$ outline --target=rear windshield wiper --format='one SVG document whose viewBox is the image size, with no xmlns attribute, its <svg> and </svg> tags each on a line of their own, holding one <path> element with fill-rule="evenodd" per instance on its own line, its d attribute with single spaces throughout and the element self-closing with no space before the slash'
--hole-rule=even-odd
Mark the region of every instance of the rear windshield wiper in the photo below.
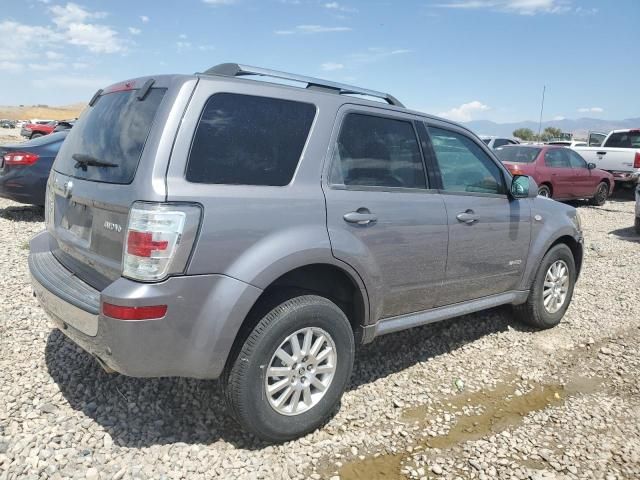
<svg viewBox="0 0 640 480">
<path fill-rule="evenodd" d="M 117 167 L 119 165 L 117 164 L 103 161 L 89 155 L 76 153 L 72 155 L 72 159 L 76 161 L 74 168 L 82 168 L 83 172 L 87 170 L 87 166 Z"/>
</svg>

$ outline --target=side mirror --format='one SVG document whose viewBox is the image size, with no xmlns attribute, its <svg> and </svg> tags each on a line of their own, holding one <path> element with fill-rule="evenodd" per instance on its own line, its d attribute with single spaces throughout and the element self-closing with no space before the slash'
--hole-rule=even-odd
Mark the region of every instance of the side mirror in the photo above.
<svg viewBox="0 0 640 480">
<path fill-rule="evenodd" d="M 591 170 L 596 168 L 596 164 L 591 162 L 587 163 L 587 167 L 590 171 Z"/>
<path fill-rule="evenodd" d="M 512 180 L 511 187 L 510 191 L 513 198 L 517 199 L 522 198 L 533 198 L 537 197 L 538 193 L 538 187 L 535 181 L 530 177 L 526 175 L 515 175 Z"/>
</svg>

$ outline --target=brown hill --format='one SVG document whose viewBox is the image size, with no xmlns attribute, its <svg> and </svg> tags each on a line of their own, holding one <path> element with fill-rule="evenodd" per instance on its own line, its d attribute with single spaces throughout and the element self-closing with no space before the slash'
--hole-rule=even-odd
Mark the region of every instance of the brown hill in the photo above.
<svg viewBox="0 0 640 480">
<path fill-rule="evenodd" d="M 61 106 L 48 106 L 44 105 L 24 106 L 0 106 L 0 119 L 24 120 L 37 118 L 38 119 L 64 120 L 65 119 L 77 118 L 87 105 L 83 103 L 78 103 L 73 105 Z"/>
</svg>

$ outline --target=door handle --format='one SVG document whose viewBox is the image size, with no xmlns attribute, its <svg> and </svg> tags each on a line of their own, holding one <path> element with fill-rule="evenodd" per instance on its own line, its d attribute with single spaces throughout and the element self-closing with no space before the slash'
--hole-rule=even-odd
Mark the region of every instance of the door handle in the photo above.
<svg viewBox="0 0 640 480">
<path fill-rule="evenodd" d="M 606 155 L 607 152 L 605 151 L 600 151 L 595 153 L 598 155 Z"/>
<path fill-rule="evenodd" d="M 478 216 L 474 214 L 473 210 L 469 209 L 464 212 L 459 213 L 456 217 L 458 221 L 462 222 L 466 224 L 470 225 L 478 221 L 479 217 Z"/>
<path fill-rule="evenodd" d="M 360 225 L 368 225 L 372 223 L 377 221 L 377 216 L 371 213 L 367 208 L 361 208 L 356 211 L 347 213 L 342 216 L 344 220 L 349 223 L 354 223 Z"/>
</svg>

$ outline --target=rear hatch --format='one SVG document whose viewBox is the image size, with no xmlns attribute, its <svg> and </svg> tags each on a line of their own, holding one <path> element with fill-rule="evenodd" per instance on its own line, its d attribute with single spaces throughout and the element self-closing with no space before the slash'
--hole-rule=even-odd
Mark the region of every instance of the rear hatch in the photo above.
<svg viewBox="0 0 640 480">
<path fill-rule="evenodd" d="M 174 108 L 181 112 L 195 85 L 194 77 L 178 76 L 164 76 L 152 78 L 142 78 L 115 85 L 97 93 L 70 132 L 57 157 L 48 183 L 46 212 L 47 228 L 54 238 L 52 249 L 54 256 L 71 271 L 98 290 L 102 290 L 122 274 L 122 254 L 129 210 L 132 203 L 139 200 L 154 201 L 166 201 L 165 177 L 170 149 L 165 147 L 173 142 L 180 118 L 175 115 Z"/>
</svg>

